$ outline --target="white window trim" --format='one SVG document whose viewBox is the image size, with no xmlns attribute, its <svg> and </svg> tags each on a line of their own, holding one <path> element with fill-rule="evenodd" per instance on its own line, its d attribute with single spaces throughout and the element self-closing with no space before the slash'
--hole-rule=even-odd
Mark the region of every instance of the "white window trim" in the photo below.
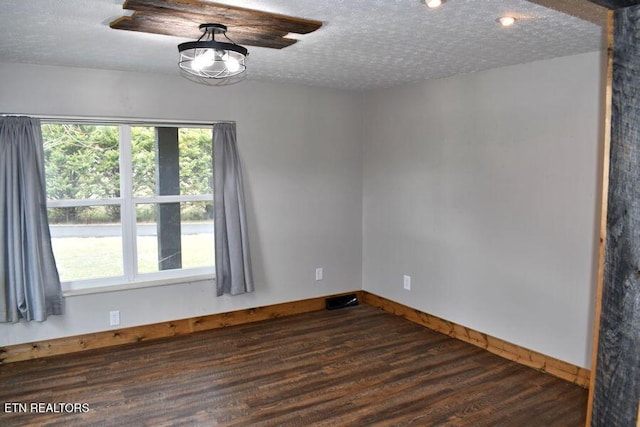
<svg viewBox="0 0 640 427">
<path fill-rule="evenodd" d="M 132 161 L 131 132 L 131 126 L 122 124 L 119 126 L 120 162 L 120 193 L 123 199 L 121 207 L 122 237 L 122 244 L 124 276 L 129 284 L 135 282 L 137 267 L 137 248 L 136 211 L 135 204 L 131 203 L 133 182 Z"/>
<path fill-rule="evenodd" d="M 63 296 L 74 296 L 128 290 L 160 286 L 203 281 L 215 281 L 215 271 L 213 267 L 208 267 L 204 268 L 198 268 L 178 270 L 169 270 L 158 273 L 154 273 L 140 274 L 136 280 L 131 281 L 127 280 L 124 276 L 76 281 L 70 281 L 62 283 Z"/>
<path fill-rule="evenodd" d="M 156 121 L 151 121 L 147 123 L 135 123 L 119 122 L 119 143 L 120 191 L 121 197 L 101 199 L 83 199 L 47 200 L 47 208 L 91 206 L 119 205 L 121 209 L 122 243 L 123 259 L 123 275 L 111 277 L 69 281 L 61 282 L 64 297 L 127 290 L 158 286 L 207 280 L 215 280 L 215 267 L 206 267 L 179 269 L 148 273 L 137 273 L 137 228 L 136 204 L 197 202 L 202 201 L 213 201 L 213 194 L 197 195 L 167 195 L 147 197 L 132 197 L 133 183 L 131 133 L 131 127 L 142 125 L 155 127 L 161 124 Z M 175 123 L 174 127 L 209 127 L 213 124 L 205 124 Z M 100 125 L 115 124 L 104 120 L 89 120 L 85 122 Z M 57 121 L 46 121 L 50 123 L 64 123 L 64 119 Z"/>
<path fill-rule="evenodd" d="M 213 200 L 213 194 L 207 194 L 203 195 L 168 195 L 148 197 L 136 197 L 132 198 L 134 204 L 172 203 L 209 201 Z M 117 205 L 121 205 L 123 202 L 123 197 L 114 198 L 107 199 L 76 199 L 54 200 L 47 200 L 47 208 L 60 208 L 71 207 L 94 206 Z"/>
</svg>

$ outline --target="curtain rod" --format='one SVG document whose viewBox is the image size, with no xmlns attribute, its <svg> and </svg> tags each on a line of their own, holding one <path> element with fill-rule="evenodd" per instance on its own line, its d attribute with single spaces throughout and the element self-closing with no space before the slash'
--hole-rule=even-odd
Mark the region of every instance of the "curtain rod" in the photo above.
<svg viewBox="0 0 640 427">
<path fill-rule="evenodd" d="M 134 118 L 118 117 L 82 116 L 60 115 L 27 114 L 23 113 L 0 113 L 0 116 L 6 117 L 17 116 L 22 116 L 36 118 L 46 122 L 56 122 L 61 121 L 79 123 L 106 124 L 112 124 L 151 125 L 155 124 L 174 125 L 190 125 L 209 126 L 221 123 L 228 123 L 235 124 L 237 121 L 227 120 L 197 121 L 193 120 L 165 119 L 156 119 Z"/>
</svg>

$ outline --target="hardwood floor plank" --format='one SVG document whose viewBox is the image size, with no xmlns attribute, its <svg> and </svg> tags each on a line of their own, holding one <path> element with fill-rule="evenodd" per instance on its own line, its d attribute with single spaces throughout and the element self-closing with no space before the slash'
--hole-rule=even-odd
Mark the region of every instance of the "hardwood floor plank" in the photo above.
<svg viewBox="0 0 640 427">
<path fill-rule="evenodd" d="M 362 305 L 339 310 L 313 312 L 160 340 L 15 363 L 0 366 L 0 402 L 57 402 L 88 403 L 87 413 L 65 414 L 8 413 L 0 408 L 0 425 L 113 426 L 429 426 L 576 426 L 584 424 L 587 391 L 578 386 L 507 360 L 469 344 L 456 340 L 370 306 Z"/>
</svg>

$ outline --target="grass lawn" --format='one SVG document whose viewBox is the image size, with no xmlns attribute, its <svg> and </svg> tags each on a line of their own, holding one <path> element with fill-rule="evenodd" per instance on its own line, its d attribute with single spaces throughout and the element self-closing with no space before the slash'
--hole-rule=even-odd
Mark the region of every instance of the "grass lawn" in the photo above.
<svg viewBox="0 0 640 427">
<path fill-rule="evenodd" d="M 67 237 L 52 239 L 54 253 L 61 280 L 66 281 L 117 276 L 123 275 L 122 237 Z M 182 236 L 182 262 L 183 268 L 201 267 L 212 266 L 214 262 L 214 246 L 212 234 L 191 234 Z M 137 238 L 138 258 L 138 267 L 139 273 L 148 273 L 158 271 L 157 240 L 155 236 L 143 236 Z"/>
</svg>

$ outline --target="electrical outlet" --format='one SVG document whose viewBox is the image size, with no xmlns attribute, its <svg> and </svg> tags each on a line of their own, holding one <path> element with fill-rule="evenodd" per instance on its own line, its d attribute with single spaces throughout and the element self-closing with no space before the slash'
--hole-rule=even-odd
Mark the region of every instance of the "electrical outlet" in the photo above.
<svg viewBox="0 0 640 427">
<path fill-rule="evenodd" d="M 116 311 L 110 311 L 109 316 L 110 327 L 111 326 L 116 326 L 120 325 L 120 313 L 117 309 Z"/>
<path fill-rule="evenodd" d="M 404 275 L 403 278 L 403 285 L 405 290 L 411 290 L 411 277 L 408 275 Z"/>
<path fill-rule="evenodd" d="M 323 268 L 321 267 L 317 268 L 316 267 L 315 274 L 315 279 L 316 281 L 320 281 L 323 280 Z"/>
</svg>

